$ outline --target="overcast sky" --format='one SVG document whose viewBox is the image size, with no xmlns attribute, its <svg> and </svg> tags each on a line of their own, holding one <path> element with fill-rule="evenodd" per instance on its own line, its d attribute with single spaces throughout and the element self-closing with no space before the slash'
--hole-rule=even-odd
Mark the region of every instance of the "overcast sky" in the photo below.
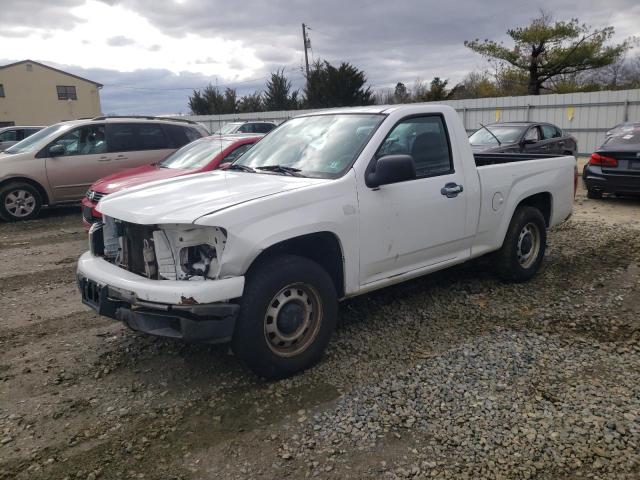
<svg viewBox="0 0 640 480">
<path fill-rule="evenodd" d="M 386 2 L 378 0 L 246 0 L 240 1 L 192 0 L 2 0 L 0 19 L 0 64 L 27 59 L 39 61 L 96 81 L 105 85 L 100 94 L 104 113 L 132 114 L 188 113 L 187 99 L 193 88 L 202 88 L 209 83 L 236 88 L 239 94 L 262 89 L 269 73 L 283 67 L 296 87 L 302 87 L 302 67 L 304 60 L 301 35 L 301 22 L 311 25 L 312 59 L 322 58 L 333 62 L 348 61 L 365 71 L 370 85 L 377 89 L 401 81 L 411 85 L 417 77 L 428 81 L 436 75 L 457 82 L 470 70 L 486 68 L 486 62 L 463 46 L 463 41 L 478 38 L 506 39 L 506 29 L 525 24 L 543 8 L 562 20 L 575 16 L 593 26 L 614 25 L 618 41 L 633 35 L 640 36 L 640 2 L 636 0 L 547 0 L 536 2 L 529 0 L 397 0 Z"/>
</svg>

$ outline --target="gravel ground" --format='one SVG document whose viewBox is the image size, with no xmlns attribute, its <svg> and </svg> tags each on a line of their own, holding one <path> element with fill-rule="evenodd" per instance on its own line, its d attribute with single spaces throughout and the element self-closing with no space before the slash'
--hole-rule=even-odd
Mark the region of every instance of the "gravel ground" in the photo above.
<svg viewBox="0 0 640 480">
<path fill-rule="evenodd" d="M 640 201 L 627 199 L 587 200 L 581 191 L 573 219 L 550 232 L 548 253 L 542 272 L 528 284 L 510 285 L 497 281 L 487 258 L 342 303 L 339 327 L 323 362 L 293 379 L 265 384 L 246 371 L 225 348 L 191 345 L 139 335 L 82 307 L 73 283 L 74 261 L 84 248 L 84 235 L 75 209 L 53 209 L 42 219 L 20 224 L 0 224 L 0 479 L 56 479 L 363 478 L 640 478 L 640 258 Z"/>
</svg>

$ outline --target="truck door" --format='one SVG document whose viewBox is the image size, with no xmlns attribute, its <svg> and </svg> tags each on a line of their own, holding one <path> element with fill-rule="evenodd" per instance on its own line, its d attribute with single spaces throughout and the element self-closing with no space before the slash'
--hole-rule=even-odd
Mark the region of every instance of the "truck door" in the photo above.
<svg viewBox="0 0 640 480">
<path fill-rule="evenodd" d="M 451 262 L 463 255 L 468 255 L 469 242 L 465 237 L 465 226 L 467 203 L 464 187 L 464 178 L 461 166 L 454 164 L 451 146 L 444 118 L 441 114 L 430 114 L 406 118 L 398 123 L 390 132 L 376 153 L 376 158 L 393 154 L 409 154 L 415 160 L 417 179 L 371 189 L 359 181 L 358 194 L 360 213 L 360 281 L 364 285 L 432 265 Z"/>
</svg>

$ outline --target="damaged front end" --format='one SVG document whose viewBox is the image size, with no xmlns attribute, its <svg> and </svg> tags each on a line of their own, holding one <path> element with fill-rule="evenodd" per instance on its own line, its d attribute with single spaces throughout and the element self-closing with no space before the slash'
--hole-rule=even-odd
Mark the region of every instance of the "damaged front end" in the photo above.
<svg viewBox="0 0 640 480">
<path fill-rule="evenodd" d="M 105 216 L 102 223 L 93 224 L 89 234 L 92 255 L 99 256 L 125 270 L 156 280 L 181 280 L 194 281 L 212 279 L 217 279 L 220 273 L 220 262 L 226 242 L 227 235 L 223 229 L 218 227 L 204 227 L 189 225 L 166 225 L 160 226 L 135 224 L 118 220 Z"/>
<path fill-rule="evenodd" d="M 83 302 L 102 314 L 121 321 L 132 329 L 156 335 L 183 339 L 196 342 L 216 343 L 231 339 L 239 306 L 229 301 L 236 297 L 222 294 L 221 300 L 201 302 L 194 292 L 211 297 L 212 291 L 236 290 L 243 285 L 243 279 L 220 279 L 221 261 L 227 239 L 227 232 L 223 228 L 188 225 L 139 225 L 103 216 L 103 221 L 93 224 L 89 233 L 90 255 L 94 260 L 81 258 L 78 271 L 78 282 L 83 298 Z M 83 272 L 81 266 L 100 259 L 113 266 L 103 263 L 102 270 L 110 270 L 111 276 L 107 282 L 92 279 L 92 275 Z"/>
</svg>

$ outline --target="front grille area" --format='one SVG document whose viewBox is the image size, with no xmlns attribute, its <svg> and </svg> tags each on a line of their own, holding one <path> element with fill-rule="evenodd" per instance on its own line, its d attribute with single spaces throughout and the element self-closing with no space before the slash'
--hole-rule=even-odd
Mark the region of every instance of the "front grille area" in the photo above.
<svg viewBox="0 0 640 480">
<path fill-rule="evenodd" d="M 90 245 L 94 255 L 102 256 L 105 260 L 119 267 L 136 274 L 149 278 L 158 279 L 158 268 L 154 247 L 153 232 L 158 229 L 154 226 L 136 224 L 117 220 L 110 217 L 103 217 L 103 221 L 94 223 L 90 231 Z"/>
<path fill-rule="evenodd" d="M 157 229 L 152 226 L 135 224 L 126 222 L 119 222 L 118 226 L 122 237 L 122 249 L 119 258 L 119 266 L 131 272 L 150 278 L 157 278 L 157 263 L 154 255 L 152 260 L 146 259 L 144 252 L 145 246 L 153 252 L 153 231 Z"/>
<path fill-rule="evenodd" d="M 105 193 L 97 192 L 92 190 L 88 190 L 86 194 L 86 196 L 88 199 L 97 203 L 98 202 L 106 195 Z"/>
</svg>

